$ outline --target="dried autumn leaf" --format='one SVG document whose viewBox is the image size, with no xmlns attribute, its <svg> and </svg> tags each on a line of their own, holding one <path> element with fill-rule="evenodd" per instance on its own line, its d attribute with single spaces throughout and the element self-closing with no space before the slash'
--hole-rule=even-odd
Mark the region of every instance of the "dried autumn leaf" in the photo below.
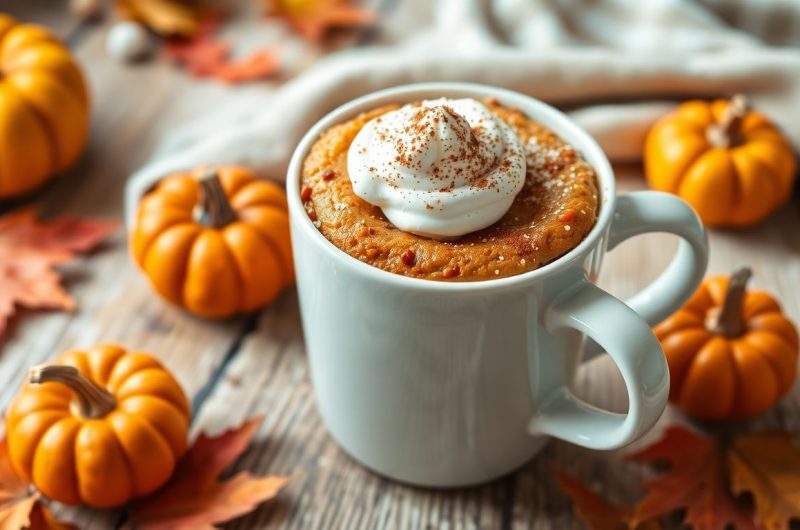
<svg viewBox="0 0 800 530">
<path fill-rule="evenodd" d="M 169 36 L 178 35 L 188 37 L 193 35 L 197 32 L 201 17 L 208 11 L 198 2 L 191 2 L 179 0 L 117 0 L 116 6 L 120 10 L 124 17 L 135 20 L 145 25 L 160 35 Z"/>
<path fill-rule="evenodd" d="M 750 492 L 754 500 L 757 520 L 766 528 L 773 530 L 789 530 L 790 521 L 800 519 L 800 445 L 786 433 L 776 432 L 743 435 L 736 440 L 728 454 L 731 488 L 734 493 Z"/>
<path fill-rule="evenodd" d="M 316 42 L 321 41 L 328 29 L 336 27 L 349 28 L 370 25 L 375 21 L 376 17 L 373 11 L 354 6 L 352 0 L 266 0 L 267 15 L 284 19 L 297 31 L 310 40 Z"/>
<path fill-rule="evenodd" d="M 258 49 L 241 59 L 230 60 L 231 44 L 227 41 L 215 39 L 214 34 L 219 24 L 219 18 L 213 17 L 203 21 L 195 36 L 191 38 L 174 38 L 167 41 L 164 51 L 165 57 L 173 62 L 183 65 L 192 75 L 199 77 L 212 77 L 231 84 L 261 79 L 279 71 L 279 57 L 269 48 Z"/>
<path fill-rule="evenodd" d="M 4 332 L 8 321 L 18 305 L 35 309 L 73 309 L 76 303 L 60 285 L 60 276 L 53 268 L 74 258 L 76 253 L 85 252 L 93 248 L 118 227 L 116 222 L 84 220 L 75 217 L 65 216 L 47 223 L 38 223 L 34 210 L 26 209 L 0 217 L 0 338 Z"/>
<path fill-rule="evenodd" d="M 262 79 L 271 75 L 278 71 L 280 62 L 276 54 L 268 49 L 259 49 L 241 59 L 232 61 L 227 61 L 217 66 L 213 73 L 214 77 L 228 83 L 238 83 Z"/>
<path fill-rule="evenodd" d="M 0 444 L 0 528 L 5 529 L 54 530 L 70 530 L 76 527 L 59 521 L 53 518 L 48 509 L 40 503 L 40 495 L 15 473 L 8 457 L 8 449 L 6 441 L 2 440 Z"/>
<path fill-rule="evenodd" d="M 574 510 L 579 519 L 584 522 L 590 530 L 661 530 L 661 526 L 656 520 L 651 520 L 632 526 L 633 509 L 623 506 L 611 505 L 594 492 L 582 484 L 578 479 L 562 470 L 555 470 L 559 486 L 571 498 Z"/>
<path fill-rule="evenodd" d="M 752 510 L 739 504 L 731 494 L 728 485 L 724 455 L 713 440 L 680 427 L 671 427 L 661 440 L 630 457 L 638 461 L 667 462 L 670 468 L 656 479 L 642 484 L 647 494 L 634 510 L 633 523 L 649 520 L 679 510 L 686 511 L 684 523 L 696 530 L 725 530 L 730 523 L 738 530 L 758 530 Z"/>
<path fill-rule="evenodd" d="M 263 418 L 259 417 L 247 421 L 241 426 L 215 437 L 208 437 L 201 434 L 178 465 L 173 476 L 167 484 L 154 494 L 135 503 L 130 510 L 131 527 L 140 530 L 158 530 L 211 529 L 213 525 L 227 521 L 250 512 L 260 504 L 273 498 L 286 483 L 287 478 L 274 476 L 256 477 L 246 472 L 240 472 L 226 480 L 220 480 L 219 475 L 235 461 L 248 446 Z"/>
</svg>

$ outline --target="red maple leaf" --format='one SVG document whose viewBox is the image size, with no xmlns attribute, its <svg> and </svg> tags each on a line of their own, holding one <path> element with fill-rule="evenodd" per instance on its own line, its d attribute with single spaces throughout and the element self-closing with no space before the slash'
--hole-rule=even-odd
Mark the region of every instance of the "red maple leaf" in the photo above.
<svg viewBox="0 0 800 530">
<path fill-rule="evenodd" d="M 696 530 L 725 530 L 730 523 L 738 530 L 755 530 L 760 529 L 754 518 L 753 510 L 740 504 L 731 494 L 728 485 L 725 456 L 714 440 L 680 427 L 670 427 L 661 440 L 630 457 L 635 460 L 652 462 L 657 461 L 669 463 L 669 468 L 657 478 L 643 484 L 646 494 L 645 498 L 635 507 L 633 520 L 634 524 L 661 516 L 677 510 L 685 510 L 685 524 Z"/>
<path fill-rule="evenodd" d="M 279 70 L 279 57 L 268 47 L 257 49 L 240 59 L 230 59 L 232 46 L 230 42 L 216 38 L 214 35 L 220 23 L 220 17 L 214 17 L 203 21 L 195 35 L 190 38 L 175 38 L 167 40 L 164 52 L 165 58 L 185 67 L 193 76 L 215 78 L 227 83 L 238 83 L 266 78 Z"/>
<path fill-rule="evenodd" d="M 130 527 L 139 530 L 167 530 L 212 529 L 214 524 L 225 522 L 250 512 L 260 504 L 274 497 L 286 483 L 287 478 L 275 476 L 257 477 L 243 471 L 225 480 L 220 480 L 219 475 L 233 464 L 248 446 L 263 418 L 258 417 L 249 420 L 237 429 L 230 430 L 216 437 L 211 437 L 201 434 L 179 463 L 170 481 L 153 495 L 134 503 L 129 511 Z"/>
<path fill-rule="evenodd" d="M 4 333 L 8 320 L 19 306 L 35 309 L 73 309 L 76 301 L 60 286 L 60 277 L 55 267 L 74 258 L 76 253 L 89 251 L 117 228 L 117 222 L 86 220 L 70 216 L 64 216 L 47 223 L 38 222 L 33 209 L 23 209 L 0 218 L 0 339 Z"/>
</svg>

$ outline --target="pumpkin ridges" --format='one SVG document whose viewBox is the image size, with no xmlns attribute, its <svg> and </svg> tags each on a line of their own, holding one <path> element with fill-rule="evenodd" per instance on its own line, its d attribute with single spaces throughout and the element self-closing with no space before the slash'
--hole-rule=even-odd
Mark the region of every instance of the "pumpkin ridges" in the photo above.
<svg viewBox="0 0 800 530">
<path fill-rule="evenodd" d="M 666 124 L 662 126 L 656 125 L 646 138 L 645 150 L 649 155 L 645 157 L 646 175 L 652 175 L 659 174 L 659 178 L 650 179 L 651 186 L 656 190 L 676 193 L 680 187 L 683 174 L 687 171 L 704 155 L 708 148 L 707 141 L 704 136 L 697 134 L 687 135 L 683 138 L 670 140 L 671 133 Z M 666 143 L 670 148 L 662 149 L 658 146 Z"/>
<path fill-rule="evenodd" d="M 124 357 L 116 362 L 108 377 L 106 385 L 111 392 L 116 394 L 119 387 L 132 375 L 146 369 L 164 369 L 163 365 L 155 358 L 147 354 L 140 352 L 129 352 Z"/>
<path fill-rule="evenodd" d="M 757 350 L 761 352 L 765 359 L 772 364 L 781 384 L 781 395 L 785 394 L 793 386 L 797 367 L 796 358 L 796 351 L 785 341 L 777 337 L 773 333 L 758 330 L 749 332 L 741 339 Z"/>
<path fill-rule="evenodd" d="M 223 234 L 227 247 L 234 259 L 236 269 L 243 285 L 250 285 L 248 289 L 243 289 L 238 311 L 251 311 L 275 299 L 286 283 L 286 274 L 282 267 L 280 253 L 253 227 L 245 223 L 238 222 L 225 228 Z M 281 278 L 280 283 L 269 280 L 276 277 Z"/>
<path fill-rule="evenodd" d="M 127 377 L 123 383 L 119 385 L 115 394 L 119 402 L 133 397 L 145 395 L 158 397 L 169 402 L 177 409 L 186 411 L 187 417 L 190 408 L 185 396 L 174 378 L 162 368 L 148 368 L 138 371 Z"/>
<path fill-rule="evenodd" d="M 681 394 L 686 377 L 693 364 L 696 352 L 700 350 L 711 340 L 712 336 L 706 329 L 698 328 L 682 330 L 668 335 L 662 340 L 663 348 L 671 376 L 670 391 L 670 399 L 677 400 Z"/>
<path fill-rule="evenodd" d="M 52 80 L 49 75 L 38 73 L 17 72 L 7 77 L 6 82 L 11 83 L 36 114 L 50 138 L 54 161 L 54 172 L 60 172 L 73 163 L 81 153 L 88 131 L 88 122 L 85 108 L 75 96 L 61 84 Z"/>
<path fill-rule="evenodd" d="M 19 417 L 35 412 L 48 411 L 69 411 L 70 403 L 72 399 L 71 395 L 67 396 L 50 392 L 34 393 L 26 391 L 29 387 L 25 386 L 10 408 L 6 411 L 6 417 L 7 421 L 12 421 Z"/>
<path fill-rule="evenodd" d="M 111 344 L 99 344 L 84 352 L 89 371 L 86 375 L 100 385 L 107 387 L 109 377 L 112 372 L 115 365 L 126 353 L 124 349 L 117 345 Z"/>
<path fill-rule="evenodd" d="M 672 334 L 688 328 L 695 328 L 703 325 L 703 318 L 697 314 L 688 310 L 682 309 L 675 313 L 668 319 L 656 326 L 653 331 L 657 338 L 661 340 Z"/>
<path fill-rule="evenodd" d="M 272 208 L 250 207 L 239 212 L 242 220 L 248 222 L 277 252 L 280 257 L 281 266 L 284 273 L 284 278 L 287 283 L 293 282 L 294 274 L 293 261 L 291 242 L 288 236 L 289 230 L 289 219 L 284 213 Z M 285 237 L 279 237 L 275 234 L 281 234 Z"/>
<path fill-rule="evenodd" d="M 272 207 L 283 211 L 287 206 L 287 201 L 284 193 L 278 186 L 268 181 L 253 180 L 240 188 L 231 198 L 231 205 L 238 211 L 253 207 Z"/>
<path fill-rule="evenodd" d="M 46 180 L 55 165 L 49 152 L 50 140 L 40 121 L 18 92 L 10 86 L 0 90 L 0 108 L 5 109 L 0 115 L 0 138 L 3 142 L 2 149 L 4 153 L 14 153 L 16 156 L 0 156 L 0 198 L 15 196 L 31 191 Z M 20 179 L 24 175 L 26 179 Z"/>
<path fill-rule="evenodd" d="M 143 419 L 152 427 L 161 434 L 170 446 L 174 454 L 183 455 L 187 448 L 187 442 L 185 434 L 189 427 L 188 420 L 184 411 L 170 401 L 162 397 L 150 395 L 131 395 L 119 401 L 119 410 Z"/>
<path fill-rule="evenodd" d="M 244 284 L 235 264 L 235 260 L 220 231 L 208 229 L 202 232 L 193 243 L 191 251 L 187 259 L 186 275 L 183 280 L 182 299 L 183 304 L 192 311 L 203 316 L 214 317 L 235 313 L 242 303 Z"/>
<path fill-rule="evenodd" d="M 735 367 L 731 357 L 730 344 L 725 340 L 719 337 L 712 337 L 696 354 L 686 375 L 677 400 L 680 406 L 688 410 L 692 410 L 697 417 L 706 418 L 718 418 L 730 415 L 734 402 L 735 389 L 734 384 Z M 709 399 L 710 394 L 714 396 L 713 400 Z"/>
<path fill-rule="evenodd" d="M 730 155 L 737 170 L 740 193 L 738 206 L 731 213 L 729 222 L 733 225 L 739 225 L 744 226 L 752 224 L 768 216 L 777 206 L 776 201 L 780 200 L 781 196 L 780 183 L 773 179 L 764 179 L 763 174 L 770 170 L 761 164 L 756 158 L 752 158 L 740 151 L 733 150 Z"/>
<path fill-rule="evenodd" d="M 31 72 L 49 76 L 53 81 L 62 83 L 68 91 L 74 95 L 87 115 L 84 119 L 88 122 L 89 98 L 87 87 L 80 70 L 70 54 L 69 50 L 59 45 L 46 44 L 20 51 L 2 65 L 4 71 L 11 75 L 20 73 Z"/>
<path fill-rule="evenodd" d="M 749 417 L 760 413 L 768 409 L 780 396 L 780 380 L 773 367 L 761 354 L 745 341 L 735 340 L 731 344 L 736 374 L 736 389 L 734 407 L 736 417 Z M 757 385 L 745 383 L 750 380 L 757 381 Z"/>
<path fill-rule="evenodd" d="M 117 438 L 129 462 L 132 455 L 148 454 L 148 465 L 135 465 L 131 463 L 132 480 L 136 496 L 143 496 L 152 492 L 166 481 L 172 473 L 177 460 L 165 438 L 151 426 L 141 419 L 123 412 L 117 411 L 108 416 L 107 421 Z"/>
<path fill-rule="evenodd" d="M 192 226 L 193 222 L 190 211 L 183 210 L 173 207 L 164 209 L 158 214 L 150 215 L 146 215 L 146 212 L 140 212 L 140 217 L 137 221 L 137 229 L 131 234 L 130 245 L 132 253 L 137 264 L 141 267 L 145 257 L 154 241 L 169 229 L 185 224 Z"/>
<path fill-rule="evenodd" d="M 20 50 L 37 45 L 53 43 L 63 47 L 63 43 L 44 27 L 33 24 L 18 24 L 5 33 L 0 44 L 0 62 L 6 63 L 8 58 Z"/>
<path fill-rule="evenodd" d="M 780 181 L 782 193 L 787 197 L 782 196 L 777 199 L 776 204 L 784 202 L 790 198 L 790 194 L 794 186 L 796 165 L 792 147 L 788 144 L 784 144 L 780 149 L 775 142 L 766 142 L 759 140 L 753 140 L 740 149 L 753 158 L 760 161 L 765 166 L 771 169 L 769 174 Z"/>
<path fill-rule="evenodd" d="M 122 504 L 133 495 L 133 485 L 130 479 L 132 475 L 128 459 L 115 434 L 106 422 L 100 421 L 84 422 L 75 437 L 76 473 L 77 488 L 82 502 L 95 508 L 109 508 Z M 99 504 L 94 499 L 103 499 Z"/>
<path fill-rule="evenodd" d="M 179 305 L 184 302 L 183 284 L 188 273 L 189 264 L 188 259 L 197 240 L 204 231 L 201 227 L 187 223 L 182 223 L 171 227 L 158 235 L 150 244 L 141 263 L 151 282 L 158 292 L 168 300 Z"/>
<path fill-rule="evenodd" d="M 163 200 L 165 205 L 169 204 L 174 207 L 191 211 L 195 206 L 199 200 L 199 184 L 193 175 L 189 173 L 177 173 L 166 177 L 158 183 L 155 189 L 155 193 L 151 193 L 144 197 L 141 204 L 148 204 L 148 202 L 156 199 Z"/>
<path fill-rule="evenodd" d="M 7 427 L 15 429 L 19 436 L 8 437 L 8 446 L 13 467 L 21 477 L 30 482 L 32 477 L 33 462 L 36 450 L 41 439 L 54 424 L 70 417 L 70 411 L 62 409 L 54 411 L 48 410 L 33 412 L 27 415 L 9 415 L 6 419 Z"/>
<path fill-rule="evenodd" d="M 226 195 L 230 201 L 238 194 L 242 188 L 248 185 L 255 180 L 248 170 L 239 166 L 224 166 L 216 170 Z M 195 172 L 195 176 L 199 178 L 202 169 L 198 168 Z"/>
<path fill-rule="evenodd" d="M 705 213 L 703 221 L 707 224 L 716 225 L 724 223 L 729 211 L 740 202 L 741 192 L 735 167 L 726 149 L 714 148 L 703 153 L 686 171 L 677 190 L 677 194 L 686 200 L 697 210 Z"/>
<path fill-rule="evenodd" d="M 770 312 L 759 314 L 749 320 L 749 330 L 770 332 L 780 336 L 791 346 L 791 348 L 797 350 L 800 346 L 800 341 L 796 329 L 789 320 L 784 317 L 778 312 Z"/>
<path fill-rule="evenodd" d="M 780 312 L 781 308 L 777 301 L 764 291 L 752 290 L 748 292 L 743 304 L 743 313 L 748 320 L 760 314 L 772 312 Z"/>
<path fill-rule="evenodd" d="M 41 492 L 48 497 L 57 498 L 63 502 L 71 504 L 77 504 L 81 502 L 77 483 L 74 448 L 75 444 L 75 436 L 82 423 L 75 418 L 68 416 L 50 426 L 36 445 L 33 461 L 32 475 L 33 481 Z"/>
</svg>

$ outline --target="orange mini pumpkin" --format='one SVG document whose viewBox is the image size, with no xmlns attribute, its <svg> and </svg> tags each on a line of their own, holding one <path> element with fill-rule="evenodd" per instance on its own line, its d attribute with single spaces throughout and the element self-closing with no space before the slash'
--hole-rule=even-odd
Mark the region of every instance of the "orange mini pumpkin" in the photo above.
<svg viewBox="0 0 800 530">
<path fill-rule="evenodd" d="M 656 123 L 647 136 L 644 153 L 645 173 L 652 188 L 677 194 L 693 206 L 704 223 L 710 226 L 747 226 L 759 222 L 787 201 L 791 194 L 795 180 L 796 162 L 791 143 L 762 114 L 748 110 L 747 100 L 742 96 L 736 96 L 730 101 L 689 101 Z"/>
<path fill-rule="evenodd" d="M 117 345 L 99 345 L 84 351 L 78 350 L 67 352 L 52 365 L 42 365 L 31 370 L 30 378 L 8 410 L 6 423 L 9 457 L 18 474 L 35 485 L 42 493 L 61 502 L 103 508 L 121 505 L 133 498 L 151 493 L 168 480 L 178 460 L 186 451 L 190 412 L 187 398 L 174 378 L 156 359 L 142 352 L 129 352 Z"/>
<path fill-rule="evenodd" d="M 86 142 L 89 124 L 89 105 L 87 91 L 82 73 L 68 50 L 54 35 L 44 28 L 34 25 L 18 24 L 11 16 L 0 14 L 0 68 L 2 75 L 0 88 L 0 198 L 9 198 L 24 194 L 38 187 L 55 174 L 64 170 L 76 161 Z"/>
<path fill-rule="evenodd" d="M 782 313 L 778 302 L 766 292 L 745 290 L 751 272 L 745 268 L 728 277 L 718 277 L 707 279 L 684 307 L 653 329 L 661 343 L 669 366 L 671 380 L 670 399 L 691 416 L 711 420 L 748 418 L 767 410 L 790 390 L 795 380 L 798 354 L 798 334 L 796 328 Z"/>
<path fill-rule="evenodd" d="M 256 178 L 250 171 L 237 167 L 224 167 L 217 169 L 175 174 L 164 179 L 141 202 L 131 238 L 132 255 L 158 293 L 169 301 L 199 315 L 207 317 L 221 317 L 254 310 L 274 300 L 283 288 L 294 280 L 286 200 L 284 191 L 274 183 Z"/>
</svg>

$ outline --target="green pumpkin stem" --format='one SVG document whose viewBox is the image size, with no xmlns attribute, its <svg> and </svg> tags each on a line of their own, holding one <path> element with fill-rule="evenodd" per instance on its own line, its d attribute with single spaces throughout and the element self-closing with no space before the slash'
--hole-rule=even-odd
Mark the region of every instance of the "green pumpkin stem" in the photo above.
<svg viewBox="0 0 800 530">
<path fill-rule="evenodd" d="M 64 365 L 40 365 L 30 368 L 28 380 L 32 384 L 39 384 L 53 382 L 62 384 L 70 388 L 77 398 L 81 415 L 87 418 L 102 418 L 116 408 L 116 399 L 113 394 L 82 374 L 76 367 Z"/>
<path fill-rule="evenodd" d="M 205 170 L 198 178 L 201 189 L 201 195 L 200 202 L 195 210 L 194 217 L 197 222 L 211 228 L 221 228 L 237 220 L 238 216 L 230 204 L 223 188 L 217 172 L 213 167 Z"/>
<path fill-rule="evenodd" d="M 715 334 L 729 338 L 738 337 L 746 331 L 747 325 L 743 313 L 743 304 L 748 282 L 752 275 L 751 268 L 743 267 L 736 271 L 730 276 L 724 300 L 719 310 L 710 314 L 706 324 L 707 329 Z"/>
<path fill-rule="evenodd" d="M 707 139 L 713 146 L 723 148 L 729 148 L 741 142 L 741 123 L 743 119 L 750 110 L 750 104 L 748 98 L 740 93 L 731 98 L 730 102 L 723 112 L 721 117 L 719 123 L 711 126 L 707 129 Z"/>
</svg>

